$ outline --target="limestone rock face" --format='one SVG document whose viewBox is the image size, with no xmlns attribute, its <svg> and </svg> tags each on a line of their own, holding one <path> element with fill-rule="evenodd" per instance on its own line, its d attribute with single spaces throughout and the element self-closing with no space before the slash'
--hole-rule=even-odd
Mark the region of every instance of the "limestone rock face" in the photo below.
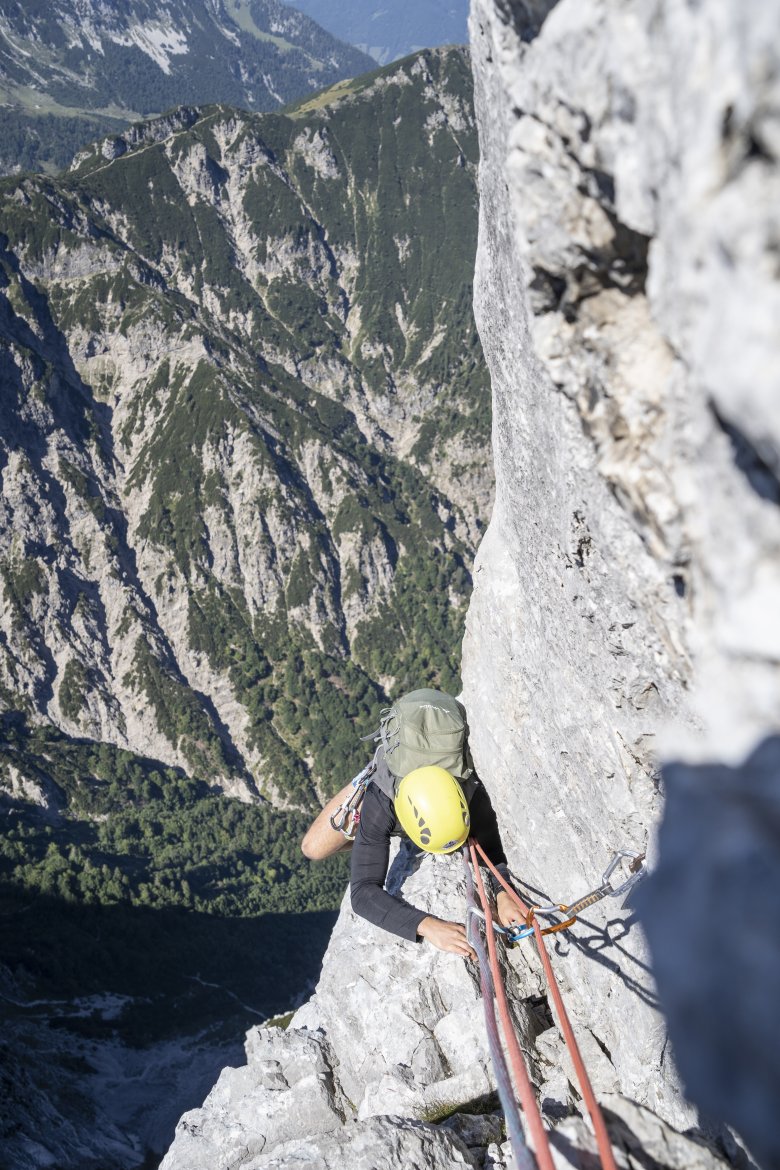
<svg viewBox="0 0 780 1170">
<path fill-rule="evenodd" d="M 347 1165 L 355 1170 L 371 1170 L 378 1165 L 404 1166 L 416 1170 L 453 1170 L 457 1167 L 479 1167 L 479 1162 L 455 1135 L 423 1123 L 394 1118 L 377 1117 L 360 1126 L 349 1126 L 320 1138 L 300 1138 L 278 1147 L 272 1157 L 255 1159 L 245 1164 L 251 1170 L 330 1170 Z"/>
<path fill-rule="evenodd" d="M 477 970 L 463 959 L 389 936 L 354 915 L 346 898 L 327 953 L 315 995 L 294 1014 L 288 1028 L 256 1027 L 247 1034 L 245 1067 L 225 1069 L 203 1105 L 182 1118 L 160 1170 L 287 1170 L 390 1166 L 435 1167 L 471 1166 L 486 1170 L 507 1170 L 512 1164 L 495 1093 L 495 1082 L 487 1048 Z M 560 1036 L 548 1012 L 541 1009 L 544 986 L 539 961 L 532 948 L 500 949 L 500 960 L 517 1031 L 531 1077 L 550 1126 L 556 1167 L 582 1167 L 594 1148 L 592 1134 L 580 1115 L 574 1075 Z M 617 1094 L 617 1073 L 595 1038 L 582 1028 L 579 1040 L 605 1112 L 620 1170 L 655 1168 L 713 1170 L 723 1165 L 722 1153 L 703 1140 L 679 1134 L 653 1111 Z M 418 857 L 402 846 L 391 863 L 388 886 L 413 904 L 445 919 L 463 919 L 465 896 L 460 857 Z M 550 1108 L 556 1091 L 559 1109 Z"/>
<path fill-rule="evenodd" d="M 450 1120 L 444 1128 L 420 1123 L 453 1111 L 459 1104 L 492 1098 L 494 1083 L 485 1040 L 477 974 L 463 959 L 392 937 L 353 915 L 347 894 L 314 996 L 295 1014 L 287 1030 L 255 1028 L 247 1036 L 247 1066 L 225 1070 L 201 1109 L 183 1116 L 161 1170 L 230 1170 L 239 1164 L 259 1167 L 339 1166 L 347 1156 L 349 1165 L 477 1166 L 501 1129 L 498 1116 Z M 460 857 L 420 858 L 401 847 L 391 865 L 388 885 L 414 904 L 445 918 L 463 917 L 464 886 Z M 516 1003 L 538 990 L 538 976 L 520 954 L 520 962 L 505 972 Z M 529 1053 L 538 1024 L 527 1012 L 518 1018 L 522 1040 Z"/>
<path fill-rule="evenodd" d="M 767 1155 L 771 1109 L 754 1104 L 771 1085 L 773 1064 L 748 1056 L 775 1042 L 750 1011 L 743 1020 L 743 1042 L 708 1047 L 705 1035 L 721 1032 L 716 1001 L 691 1013 L 696 972 L 746 990 L 739 968 L 723 967 L 730 954 L 746 950 L 751 985 L 775 987 L 780 964 L 776 940 L 758 939 L 746 920 L 714 968 L 709 936 L 719 932 L 725 883 L 745 902 L 760 885 L 762 914 L 777 920 L 776 839 L 768 829 L 766 775 L 773 748 L 750 751 L 779 728 L 780 690 L 776 641 L 780 611 L 780 434 L 776 388 L 780 367 L 776 249 L 778 237 L 777 50 L 765 5 L 620 4 L 599 0 L 528 5 L 474 0 L 471 27 L 481 152 L 481 218 L 474 304 L 493 383 L 496 508 L 478 558 L 464 650 L 464 683 L 476 762 L 500 815 L 512 867 L 530 891 L 565 900 L 595 884 L 613 848 L 645 851 L 658 873 L 637 896 L 659 968 L 660 986 L 690 1098 Z M 650 956 L 635 920 L 612 902 L 601 902 L 560 948 L 557 963 L 580 1034 L 591 1034 L 607 1059 L 597 1078 L 679 1126 L 696 1122 L 681 1094 L 648 967 Z M 676 756 L 699 769 L 673 772 L 660 859 L 653 834 L 661 811 L 661 765 Z M 745 1082 L 752 1112 L 725 1100 L 737 1051 L 753 1067 Z M 687 963 L 673 961 L 700 940 L 703 949 Z"/>
<path fill-rule="evenodd" d="M 411 944 L 383 933 L 353 914 L 347 900 L 329 946 L 315 996 L 294 1017 L 295 1026 L 325 1030 L 339 1061 L 338 1075 L 360 1118 L 389 1112 L 423 1118 L 492 1093 L 494 1081 L 486 1046 L 477 971 L 461 960 L 421 944 Z M 388 889 L 401 892 L 411 904 L 447 920 L 464 919 L 464 887 L 460 857 L 426 857 L 421 861 L 402 848 L 389 872 Z M 538 977 L 522 956 L 506 972 L 517 1002 L 538 992 Z M 536 1030 L 533 1020 L 524 1014 L 518 1019 L 528 1050 Z"/>
<path fill-rule="evenodd" d="M 344 1110 L 338 1102 L 332 1075 L 332 1060 L 323 1042 L 302 1032 L 285 1035 L 276 1029 L 250 1032 L 247 1045 L 248 1064 L 239 1068 L 225 1068 L 202 1109 L 187 1114 L 178 1127 L 175 1151 L 169 1153 L 161 1164 L 165 1169 L 176 1164 L 186 1164 L 194 1170 L 213 1170 L 217 1166 L 231 1166 L 260 1154 L 271 1153 L 275 1147 L 297 1136 L 305 1118 L 305 1127 L 318 1134 L 328 1133 L 344 1121 Z"/>
</svg>

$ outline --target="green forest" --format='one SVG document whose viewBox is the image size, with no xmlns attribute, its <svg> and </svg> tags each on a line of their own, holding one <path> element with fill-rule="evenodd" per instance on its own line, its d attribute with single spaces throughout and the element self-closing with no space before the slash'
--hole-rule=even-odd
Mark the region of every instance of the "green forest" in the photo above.
<svg viewBox="0 0 780 1170">
<path fill-rule="evenodd" d="M 23 756 L 27 776 L 39 774 L 66 815 L 48 818 L 35 806 L 20 803 L 7 814 L 7 830 L 0 843 L 1 875 L 24 889 L 91 905 L 125 904 L 158 908 L 183 908 L 229 916 L 334 908 L 343 892 L 344 867 L 316 870 L 301 855 L 297 844 L 308 823 L 308 817 L 226 797 L 199 780 L 107 744 L 73 741 L 51 727 L 29 728 L 23 718 L 6 715 L 0 767 L 5 769 Z"/>
<path fill-rule="evenodd" d="M 0 107 L 0 141 L 2 145 L 2 154 L 6 167 L 26 171 L 57 171 L 67 167 L 81 147 L 99 137 L 122 129 L 127 123 L 106 117 L 93 117 L 76 114 L 65 116 L 50 114 L 34 114 L 8 107 Z"/>
<path fill-rule="evenodd" d="M 343 855 L 315 866 L 301 855 L 298 844 L 309 818 L 229 798 L 199 780 L 107 744 L 73 741 L 51 727 L 30 727 L 21 713 L 6 713 L 1 717 L 0 774 L 5 788 L 19 771 L 40 784 L 49 804 L 45 807 L 6 795 L 0 797 L 5 827 L 0 843 L 0 954 L 7 965 L 31 981 L 37 995 L 71 996 L 102 992 L 145 997 L 110 1025 L 89 1018 L 68 1025 L 89 1031 L 118 1030 L 124 1039 L 141 1043 L 185 1025 L 193 1012 L 201 1025 L 203 1009 L 192 980 L 215 981 L 262 1014 L 288 1007 L 287 997 L 314 975 L 346 883 L 349 858 Z"/>
</svg>

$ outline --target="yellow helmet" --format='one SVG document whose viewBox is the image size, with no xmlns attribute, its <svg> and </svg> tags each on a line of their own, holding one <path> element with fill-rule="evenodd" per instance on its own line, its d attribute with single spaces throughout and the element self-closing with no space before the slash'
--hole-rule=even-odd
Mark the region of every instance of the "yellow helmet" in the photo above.
<svg viewBox="0 0 780 1170">
<path fill-rule="evenodd" d="M 470 820 L 468 806 L 461 786 L 451 773 L 437 765 L 419 767 L 408 773 L 400 782 L 395 799 L 396 814 L 405 832 L 416 845 L 432 853 L 442 854 L 451 852 L 463 845 L 469 834 Z"/>
</svg>

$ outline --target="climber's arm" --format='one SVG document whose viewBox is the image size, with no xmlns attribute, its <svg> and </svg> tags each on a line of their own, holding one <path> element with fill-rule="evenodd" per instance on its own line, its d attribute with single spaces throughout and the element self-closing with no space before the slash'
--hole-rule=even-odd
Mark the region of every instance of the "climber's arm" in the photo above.
<svg viewBox="0 0 780 1170">
<path fill-rule="evenodd" d="M 425 912 L 414 908 L 403 900 L 388 893 L 384 888 L 388 868 L 390 836 L 394 825 L 394 816 L 389 802 L 375 786 L 369 786 L 361 810 L 361 818 L 352 854 L 350 893 L 354 912 L 377 926 L 410 941 L 415 941 L 418 935 L 418 926 L 426 917 Z"/>
<path fill-rule="evenodd" d="M 309 828 L 301 841 L 301 849 L 305 857 L 311 860 L 320 860 L 352 847 L 352 842 L 346 839 L 343 834 L 332 827 L 329 819 L 335 815 L 341 805 L 354 791 L 351 781 L 330 799 Z"/>
<path fill-rule="evenodd" d="M 374 924 L 409 941 L 424 938 L 439 949 L 474 959 L 474 953 L 467 941 L 464 926 L 460 923 L 445 921 L 417 909 L 398 897 L 390 894 L 383 888 L 388 868 L 390 836 L 395 825 L 395 818 L 390 801 L 376 787 L 369 787 L 361 811 L 361 818 L 352 855 L 351 888 L 351 900 L 354 911 Z"/>
</svg>

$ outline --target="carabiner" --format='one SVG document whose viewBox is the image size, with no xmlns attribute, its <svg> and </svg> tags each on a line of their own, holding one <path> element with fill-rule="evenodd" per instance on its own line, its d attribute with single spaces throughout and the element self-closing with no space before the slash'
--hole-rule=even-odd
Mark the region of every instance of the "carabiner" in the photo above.
<svg viewBox="0 0 780 1170">
<path fill-rule="evenodd" d="M 602 877 L 602 887 L 609 887 L 604 896 L 613 897 L 619 897 L 627 892 L 639 881 L 645 876 L 646 872 L 644 864 L 645 855 L 626 850 L 617 850 Z M 622 859 L 629 859 L 632 863 L 628 868 L 633 871 L 630 877 L 618 887 L 613 887 L 610 878 Z"/>
<path fill-rule="evenodd" d="M 511 927 L 503 928 L 503 933 L 505 934 L 507 945 L 513 945 L 534 934 L 534 929 L 532 925 L 522 926 L 519 924 L 515 924 Z"/>
</svg>

